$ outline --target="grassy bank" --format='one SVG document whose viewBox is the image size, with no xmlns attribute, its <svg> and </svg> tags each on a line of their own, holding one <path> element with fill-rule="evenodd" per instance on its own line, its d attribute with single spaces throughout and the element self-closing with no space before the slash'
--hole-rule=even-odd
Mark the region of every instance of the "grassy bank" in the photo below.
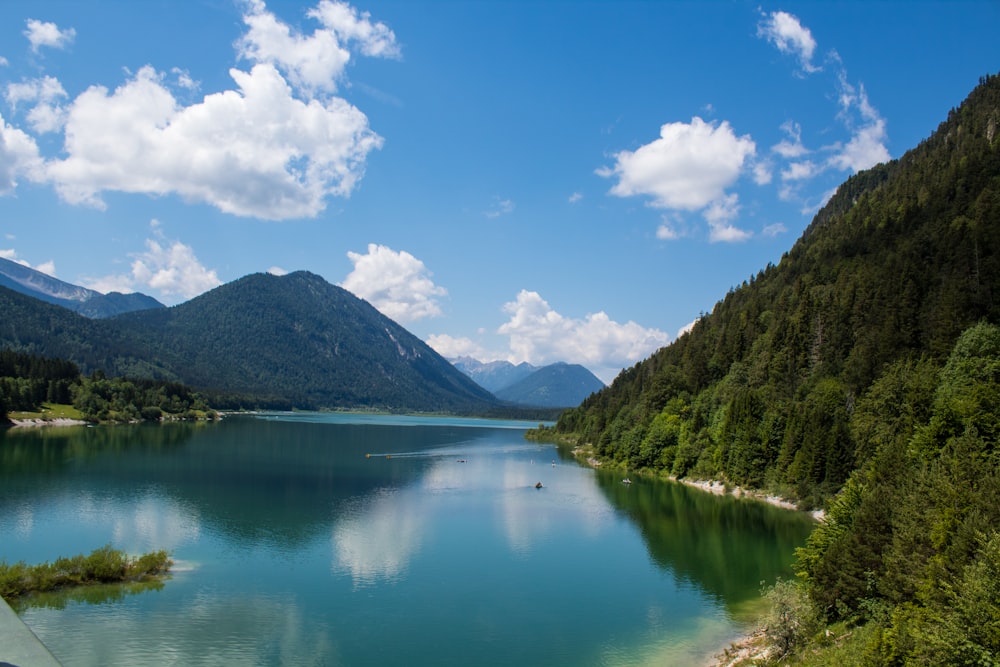
<svg viewBox="0 0 1000 667">
<path fill-rule="evenodd" d="M 147 580 L 167 573 L 173 562 L 166 551 L 162 550 L 134 557 L 106 545 L 86 556 L 62 557 L 53 562 L 30 566 L 22 562 L 11 564 L 0 562 L 0 596 L 9 600 L 33 593 L 52 591 L 68 587 L 105 583 L 115 583 Z"/>
</svg>

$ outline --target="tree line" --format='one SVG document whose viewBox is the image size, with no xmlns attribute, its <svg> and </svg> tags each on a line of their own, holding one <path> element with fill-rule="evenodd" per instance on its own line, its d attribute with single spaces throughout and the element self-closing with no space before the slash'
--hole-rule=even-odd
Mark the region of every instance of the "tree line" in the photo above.
<svg viewBox="0 0 1000 667">
<path fill-rule="evenodd" d="M 0 422 L 7 422 L 11 412 L 39 412 L 44 404 L 70 405 L 79 411 L 82 420 L 94 422 L 121 422 L 158 421 L 165 418 L 214 418 L 215 414 L 204 396 L 180 383 L 148 379 L 108 378 L 101 370 L 84 377 L 73 362 L 4 349 L 0 353 Z"/>
</svg>

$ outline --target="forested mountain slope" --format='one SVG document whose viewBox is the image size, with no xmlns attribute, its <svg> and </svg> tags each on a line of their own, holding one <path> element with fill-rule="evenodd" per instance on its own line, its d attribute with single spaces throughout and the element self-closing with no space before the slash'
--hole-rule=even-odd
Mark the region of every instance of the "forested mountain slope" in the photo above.
<svg viewBox="0 0 1000 667">
<path fill-rule="evenodd" d="M 499 405 L 497 400 L 417 338 L 361 299 L 313 274 L 300 272 L 282 276 L 255 274 L 217 288 L 178 306 L 133 312 L 102 320 L 91 320 L 60 308 L 0 287 L 0 347 L 73 361 L 86 373 L 100 370 L 110 375 L 178 381 L 211 394 L 217 407 L 235 407 L 219 401 L 220 397 L 246 407 L 261 405 L 307 408 L 339 407 L 452 412 L 484 411 Z"/>
<path fill-rule="evenodd" d="M 771 265 L 728 293 L 689 333 L 620 375 L 613 384 L 562 416 L 556 428 L 563 436 L 593 444 L 598 455 L 637 468 L 650 468 L 675 474 L 719 478 L 741 485 L 776 488 L 813 506 L 841 488 L 853 470 L 870 459 L 878 443 L 859 427 L 859 408 L 880 400 L 871 389 L 909 365 L 941 367 L 962 331 L 979 321 L 1000 322 L 1000 78 L 989 75 L 929 138 L 897 160 L 860 173 L 847 180 L 776 267 Z M 908 415 L 910 426 L 924 415 Z"/>
</svg>

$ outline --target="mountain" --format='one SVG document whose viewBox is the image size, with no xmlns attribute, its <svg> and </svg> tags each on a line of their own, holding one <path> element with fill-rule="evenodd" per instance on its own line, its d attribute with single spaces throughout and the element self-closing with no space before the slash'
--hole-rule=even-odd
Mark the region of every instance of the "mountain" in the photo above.
<svg viewBox="0 0 1000 667">
<path fill-rule="evenodd" d="M 473 412 L 496 406 L 497 400 L 414 336 L 361 299 L 315 275 L 301 271 L 281 277 L 259 273 L 228 283 L 178 306 L 132 312 L 94 321 L 0 287 L 0 344 L 21 351 L 73 361 L 86 373 L 98 370 L 111 374 L 176 380 L 217 396 L 244 397 L 251 406 L 260 402 L 305 408 L 340 407 L 418 411 Z"/>
<path fill-rule="evenodd" d="M 114 292 L 103 294 L 90 289 L 70 284 L 30 268 L 0 257 L 0 285 L 29 296 L 54 304 L 59 305 L 91 318 L 104 318 L 130 311 L 154 308 L 162 308 L 165 306 L 153 298 L 140 293 L 125 294 Z"/>
<path fill-rule="evenodd" d="M 507 361 L 482 362 L 470 357 L 450 359 L 453 365 L 502 400 L 519 405 L 555 408 L 569 407 L 577 405 L 592 393 L 601 389 L 606 385 L 583 366 L 558 363 L 539 368 L 525 362 L 515 365 Z"/>
<path fill-rule="evenodd" d="M 517 404 L 547 407 L 565 407 L 576 406 L 593 393 L 602 389 L 606 386 L 585 367 L 577 364 L 555 363 L 536 370 L 527 376 L 494 392 L 497 398 Z"/>
<path fill-rule="evenodd" d="M 481 362 L 471 357 L 461 357 L 450 360 L 453 365 L 471 378 L 479 385 L 492 392 L 503 389 L 527 377 L 538 370 L 538 368 L 526 362 L 516 365 L 506 361 Z"/>
</svg>

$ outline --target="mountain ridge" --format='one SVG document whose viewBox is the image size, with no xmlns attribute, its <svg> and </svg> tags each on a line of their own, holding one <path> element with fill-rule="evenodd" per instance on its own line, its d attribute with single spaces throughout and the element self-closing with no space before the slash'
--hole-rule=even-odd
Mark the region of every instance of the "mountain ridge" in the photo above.
<svg viewBox="0 0 1000 667">
<path fill-rule="evenodd" d="M 129 311 L 156 308 L 165 308 L 164 304 L 149 296 L 138 292 L 126 294 L 115 292 L 103 294 L 94 290 L 63 281 L 31 268 L 4 258 L 0 258 L 0 285 L 21 293 L 55 305 L 59 305 L 91 318 L 105 318 Z"/>
<path fill-rule="evenodd" d="M 96 321 L 0 286 L 0 309 L 10 314 L 0 326 L 0 343 L 13 349 L 73 361 L 85 372 L 99 370 L 109 374 L 177 381 L 235 402 L 264 403 L 280 407 L 321 408 L 338 407 L 433 412 L 469 412 L 493 409 L 500 403 L 494 396 L 468 378 L 412 334 L 361 299 L 311 273 L 302 271 L 280 276 L 253 273 L 173 307 L 129 312 Z"/>
</svg>

